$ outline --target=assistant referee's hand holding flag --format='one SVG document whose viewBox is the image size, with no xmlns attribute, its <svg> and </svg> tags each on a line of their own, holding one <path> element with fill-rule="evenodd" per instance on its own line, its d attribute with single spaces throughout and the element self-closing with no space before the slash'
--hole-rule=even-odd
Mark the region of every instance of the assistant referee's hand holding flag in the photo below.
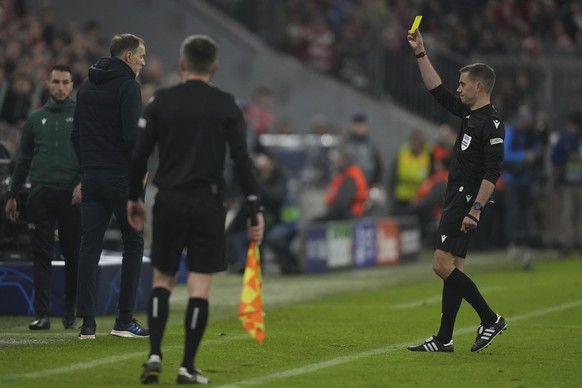
<svg viewBox="0 0 582 388">
<path fill-rule="evenodd" d="M 259 250 L 259 246 L 263 238 L 264 224 L 263 214 L 258 210 L 257 203 L 257 198 L 249 195 L 248 202 L 251 212 L 250 223 L 247 230 L 249 239 L 251 242 L 248 251 L 246 267 L 244 272 L 243 285 L 239 310 L 239 318 L 245 330 L 259 343 L 263 343 L 265 338 L 264 311 L 263 305 L 261 263 Z"/>
</svg>

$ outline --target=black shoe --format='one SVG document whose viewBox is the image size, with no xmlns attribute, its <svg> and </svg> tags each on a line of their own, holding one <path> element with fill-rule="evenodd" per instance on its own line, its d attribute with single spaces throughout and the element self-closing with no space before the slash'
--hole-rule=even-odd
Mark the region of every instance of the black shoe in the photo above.
<svg viewBox="0 0 582 388">
<path fill-rule="evenodd" d="M 191 374 L 183 367 L 179 367 L 179 373 L 177 379 L 177 384 L 210 384 L 210 379 L 202 375 L 199 370 L 195 369 L 195 371 Z"/>
<path fill-rule="evenodd" d="M 471 349 L 471 352 L 474 352 L 482 350 L 488 346 L 496 337 L 497 335 L 502 334 L 502 331 L 506 329 L 507 323 L 504 318 L 497 314 L 497 319 L 495 323 L 490 325 L 484 326 L 479 326 L 477 335 L 476 340 L 474 344 Z"/>
<path fill-rule="evenodd" d="M 407 349 L 411 351 L 428 352 L 453 352 L 454 350 L 453 341 L 451 340 L 448 344 L 444 344 L 433 336 L 425 340 L 425 342 L 419 345 L 415 346 L 409 346 Z"/>
<path fill-rule="evenodd" d="M 161 360 L 159 355 L 151 355 L 147 362 L 143 364 L 144 369 L 140 377 L 140 381 L 144 384 L 149 384 L 158 383 L 159 376 L 161 372 Z"/>
<path fill-rule="evenodd" d="M 125 324 L 121 324 L 116 319 L 112 332 L 111 330 L 111 335 L 128 338 L 148 338 L 150 334 L 149 329 L 142 327 L 140 323 L 134 318 L 129 323 Z"/>
<path fill-rule="evenodd" d="M 64 329 L 72 329 L 76 326 L 77 320 L 76 315 L 73 313 L 65 313 L 62 319 L 62 322 Z"/>
<path fill-rule="evenodd" d="M 46 330 L 50 329 L 50 319 L 47 317 L 43 317 L 37 319 L 29 324 L 29 329 L 32 330 Z"/>
<path fill-rule="evenodd" d="M 89 339 L 95 339 L 96 337 L 96 326 L 94 325 L 83 325 L 78 336 L 78 338 L 82 340 Z"/>
</svg>

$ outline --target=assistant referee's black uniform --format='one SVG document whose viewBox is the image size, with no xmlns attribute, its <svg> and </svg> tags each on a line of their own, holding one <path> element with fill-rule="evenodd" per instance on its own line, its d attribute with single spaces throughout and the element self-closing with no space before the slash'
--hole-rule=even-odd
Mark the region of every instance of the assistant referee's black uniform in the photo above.
<svg viewBox="0 0 582 388">
<path fill-rule="evenodd" d="M 162 89 L 156 93 L 153 100 L 146 108 L 139 124 L 143 129 L 134 153 L 133 168 L 130 172 L 130 200 L 137 200 L 140 193 L 145 164 L 157 143 L 159 150 L 159 167 L 153 182 L 159 189 L 154 206 L 152 260 L 153 267 L 170 276 L 177 271 L 182 249 L 188 247 L 188 270 L 192 272 L 211 273 L 226 270 L 224 222 L 225 216 L 221 193 L 224 183 L 223 173 L 226 149 L 228 145 L 240 186 L 246 196 L 259 194 L 253 163 L 247 150 L 245 134 L 246 126 L 242 113 L 231 95 L 208 83 L 197 80 L 189 80 L 172 87 Z M 156 252 L 163 252 L 164 257 L 155 257 Z"/>
<path fill-rule="evenodd" d="M 435 248 L 451 253 L 458 257 L 465 258 L 468 244 L 472 232 L 461 232 L 460 229 L 463 219 L 470 210 L 479 190 L 482 180 L 487 180 L 495 185 L 500 175 L 504 154 L 504 146 L 505 128 L 500 116 L 493 105 L 489 104 L 473 111 L 466 105 L 462 103 L 458 97 L 442 85 L 429 91 L 437 101 L 451 113 L 462 118 L 462 122 L 453 151 L 449 171 L 447 190 Z"/>
</svg>

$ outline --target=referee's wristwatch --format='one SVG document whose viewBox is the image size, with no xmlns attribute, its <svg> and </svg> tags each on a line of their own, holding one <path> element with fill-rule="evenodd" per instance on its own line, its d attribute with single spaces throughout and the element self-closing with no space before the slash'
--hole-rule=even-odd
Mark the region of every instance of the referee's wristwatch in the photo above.
<svg viewBox="0 0 582 388">
<path fill-rule="evenodd" d="M 482 206 L 480 202 L 474 202 L 472 206 L 473 209 L 479 211 L 483 210 L 482 209 Z"/>
</svg>

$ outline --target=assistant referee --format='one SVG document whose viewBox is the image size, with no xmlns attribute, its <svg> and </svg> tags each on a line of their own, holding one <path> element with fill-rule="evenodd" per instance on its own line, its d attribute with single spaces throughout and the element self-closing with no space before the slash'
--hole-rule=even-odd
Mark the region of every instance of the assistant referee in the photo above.
<svg viewBox="0 0 582 388">
<path fill-rule="evenodd" d="M 438 333 L 419 345 L 408 347 L 412 351 L 450 352 L 454 350 L 452 338 L 454 325 L 462 300 L 466 300 L 477 312 L 481 321 L 475 342 L 471 348 L 472 352 L 479 351 L 488 346 L 507 326 L 506 320 L 491 309 L 473 281 L 464 272 L 464 264 L 470 237 L 479 224 L 480 214 L 493 193 L 503 163 L 505 127 L 490 98 L 495 81 L 495 72 L 489 65 L 477 63 L 461 68 L 457 96 L 443 86 L 440 77 L 433 67 L 426 54 L 421 33 L 417 30 L 408 34 L 408 41 L 415 53 L 424 84 L 439 104 L 462 120 L 452 155 L 442 217 L 439 225 L 433 261 L 433 271 L 443 279 L 441 326 Z"/>
<path fill-rule="evenodd" d="M 184 357 L 176 379 L 179 384 L 206 384 L 210 381 L 195 368 L 194 360 L 207 324 L 209 309 L 208 301 L 212 273 L 226 270 L 225 243 L 225 210 L 223 206 L 222 190 L 224 185 L 223 173 L 226 149 L 228 145 L 240 185 L 245 195 L 259 197 L 259 191 L 252 161 L 247 148 L 243 115 L 233 97 L 208 82 L 218 68 L 216 43 L 206 35 L 193 35 L 182 42 L 179 66 L 184 82 L 157 92 L 139 122 L 143 130 L 135 150 L 130 173 L 130 192 L 128 204 L 128 218 L 131 225 L 138 230 L 144 229 L 145 209 L 139 197 L 146 163 L 156 144 L 159 149 L 159 168 L 153 182 L 159 189 L 153 210 L 153 240 L 152 244 L 153 288 L 148 310 L 148 321 L 150 329 L 150 353 L 140 378 L 143 384 L 157 383 L 161 368 L 162 353 L 161 344 L 169 309 L 169 298 L 175 282 L 183 248 L 187 249 L 188 276 L 187 285 L 189 297 L 185 318 L 185 342 Z M 248 227 L 249 239 L 259 241 L 263 239 L 264 219 L 260 212 L 257 217 L 258 225 Z"/>
</svg>

